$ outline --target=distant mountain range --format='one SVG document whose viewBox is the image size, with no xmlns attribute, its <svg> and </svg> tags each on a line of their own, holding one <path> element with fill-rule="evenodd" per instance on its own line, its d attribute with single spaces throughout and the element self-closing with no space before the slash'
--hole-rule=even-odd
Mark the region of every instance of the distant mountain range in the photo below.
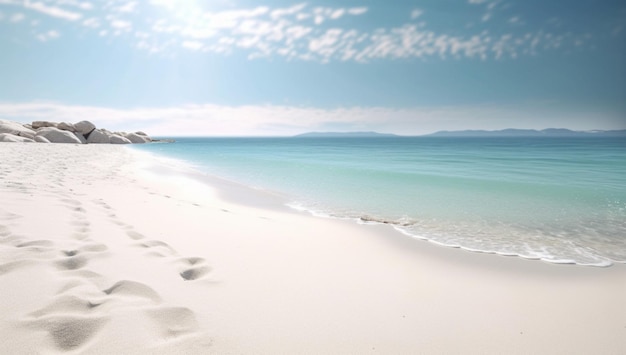
<svg viewBox="0 0 626 355">
<path fill-rule="evenodd" d="M 298 138 L 325 138 L 323 137 L 332 138 L 341 138 L 352 137 L 359 138 L 382 137 L 397 137 L 397 135 L 391 134 L 387 134 L 369 131 L 370 132 L 312 132 L 301 134 L 294 136 Z"/>
<path fill-rule="evenodd" d="M 483 130 L 442 131 L 427 135 L 425 136 L 438 137 L 591 137 L 595 136 L 610 137 L 626 137 L 626 130 L 614 130 L 602 131 L 598 130 L 592 131 L 573 131 L 568 129 L 556 128 L 550 128 L 541 130 L 521 129 L 508 129 L 491 131 Z"/>
<path fill-rule="evenodd" d="M 489 130 L 471 130 L 449 131 L 440 131 L 422 136 L 426 137 L 595 137 L 626 137 L 626 130 L 613 130 L 575 131 L 567 129 L 557 128 L 542 129 L 544 130 L 520 129 L 510 129 L 487 131 Z M 359 138 L 382 137 L 400 137 L 394 134 L 381 133 L 370 131 L 365 132 L 311 132 L 293 136 L 299 138 L 345 138 L 352 137 Z"/>
</svg>

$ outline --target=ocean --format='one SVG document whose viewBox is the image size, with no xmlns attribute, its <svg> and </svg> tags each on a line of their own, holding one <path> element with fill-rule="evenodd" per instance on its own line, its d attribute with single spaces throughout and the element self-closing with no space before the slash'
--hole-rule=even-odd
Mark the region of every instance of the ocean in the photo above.
<svg viewBox="0 0 626 355">
<path fill-rule="evenodd" d="M 495 138 L 419 137 L 324 138 L 283 137 L 279 138 L 178 138 L 175 143 L 142 145 L 134 148 L 186 162 L 202 173 L 281 195 L 290 207 L 324 217 L 352 219 L 359 223 L 385 223 L 408 235 L 443 245 L 477 252 L 494 253 L 558 263 L 603 266 L 626 262 L 626 139 L 606 137 L 575 138 L 523 137 Z"/>
</svg>

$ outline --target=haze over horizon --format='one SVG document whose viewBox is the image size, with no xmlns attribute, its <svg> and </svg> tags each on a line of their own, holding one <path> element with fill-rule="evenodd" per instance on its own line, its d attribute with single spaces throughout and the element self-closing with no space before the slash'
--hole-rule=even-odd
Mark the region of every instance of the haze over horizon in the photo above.
<svg viewBox="0 0 626 355">
<path fill-rule="evenodd" d="M 310 131 L 373 131 L 406 135 L 421 135 L 443 130 L 481 130 L 566 128 L 574 130 L 609 130 L 626 128 L 626 4 L 616 0 L 595 1 L 517 0 L 327 1 L 303 2 L 279 0 L 257 1 L 152 0 L 148 1 L 0 0 L 0 118 L 26 122 L 41 120 L 76 122 L 85 119 L 112 130 L 142 130 L 154 135 L 292 135 Z"/>
</svg>

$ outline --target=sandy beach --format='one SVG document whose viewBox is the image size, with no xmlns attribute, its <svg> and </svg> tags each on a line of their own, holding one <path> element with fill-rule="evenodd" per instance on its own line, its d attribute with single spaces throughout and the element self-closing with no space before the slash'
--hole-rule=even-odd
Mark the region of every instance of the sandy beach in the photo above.
<svg viewBox="0 0 626 355">
<path fill-rule="evenodd" d="M 97 145 L 0 143 L 0 354 L 76 353 L 95 354 L 378 354 L 626 354 L 626 265 L 602 268 L 561 265 L 446 248 L 405 236 L 385 225 L 360 225 L 352 221 L 314 217 L 270 202 L 257 192 L 226 183 L 208 184 L 183 173 L 184 169 L 123 146 Z"/>
</svg>

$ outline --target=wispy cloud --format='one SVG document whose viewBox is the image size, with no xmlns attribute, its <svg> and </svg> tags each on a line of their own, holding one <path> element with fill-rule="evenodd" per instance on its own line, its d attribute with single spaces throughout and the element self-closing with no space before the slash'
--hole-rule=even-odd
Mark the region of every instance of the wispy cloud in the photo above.
<svg viewBox="0 0 626 355">
<path fill-rule="evenodd" d="M 39 12 L 44 14 L 50 16 L 72 21 L 76 21 L 82 17 L 81 13 L 65 10 L 59 7 L 53 6 L 49 6 L 41 2 L 32 2 L 27 0 L 22 3 L 23 7 L 27 9 Z"/>
<path fill-rule="evenodd" d="M 455 58 L 494 59 L 511 58 L 567 46 L 583 48 L 588 39 L 581 35 L 543 31 L 516 33 L 488 27 L 487 23 L 473 33 L 461 35 L 457 32 L 431 29 L 425 22 L 410 21 L 386 27 L 354 26 L 354 22 L 346 19 L 364 17 L 371 10 L 366 7 L 315 7 L 303 2 L 284 7 L 257 6 L 246 8 L 233 8 L 222 11 L 205 11 L 196 1 L 153 0 L 146 2 L 127 0 L 109 0 L 99 3 L 75 0 L 44 0 L 36 1 L 0 0 L 0 5 L 18 7 L 43 14 L 59 21 L 67 21 L 103 37 L 115 37 L 129 41 L 133 47 L 155 53 L 175 53 L 179 51 L 200 51 L 222 55 L 238 52 L 246 52 L 249 58 L 280 57 L 290 60 L 315 61 L 325 63 L 336 61 L 348 61 L 367 62 L 377 60 L 407 58 Z M 482 21 L 491 22 L 501 0 L 466 0 L 469 5 L 483 7 Z M 423 16 L 423 9 L 407 8 L 411 21 Z M 521 25 L 519 16 L 509 16 L 509 24 Z M 44 41 L 55 37 L 36 34 L 37 39 Z M 154 11 L 155 7 L 168 11 Z M 48 28 L 59 28 L 53 24 Z"/>
<path fill-rule="evenodd" d="M 350 8 L 347 10 L 350 15 L 352 15 L 357 16 L 362 15 L 368 12 L 368 8 L 366 7 L 352 7 L 354 8 Z"/>
<path fill-rule="evenodd" d="M 58 31 L 54 30 L 49 30 L 49 31 L 42 33 L 37 34 L 36 38 L 42 42 L 45 42 L 51 40 L 56 39 L 60 37 L 60 33 Z"/>
<path fill-rule="evenodd" d="M 25 19 L 25 15 L 21 13 L 17 13 L 15 14 L 14 14 L 10 17 L 9 21 L 13 23 L 17 23 L 22 21 Z"/>
<path fill-rule="evenodd" d="M 415 19 L 421 16 L 424 12 L 423 10 L 416 8 L 411 11 L 411 16 L 410 14 L 411 19 Z"/>
</svg>

